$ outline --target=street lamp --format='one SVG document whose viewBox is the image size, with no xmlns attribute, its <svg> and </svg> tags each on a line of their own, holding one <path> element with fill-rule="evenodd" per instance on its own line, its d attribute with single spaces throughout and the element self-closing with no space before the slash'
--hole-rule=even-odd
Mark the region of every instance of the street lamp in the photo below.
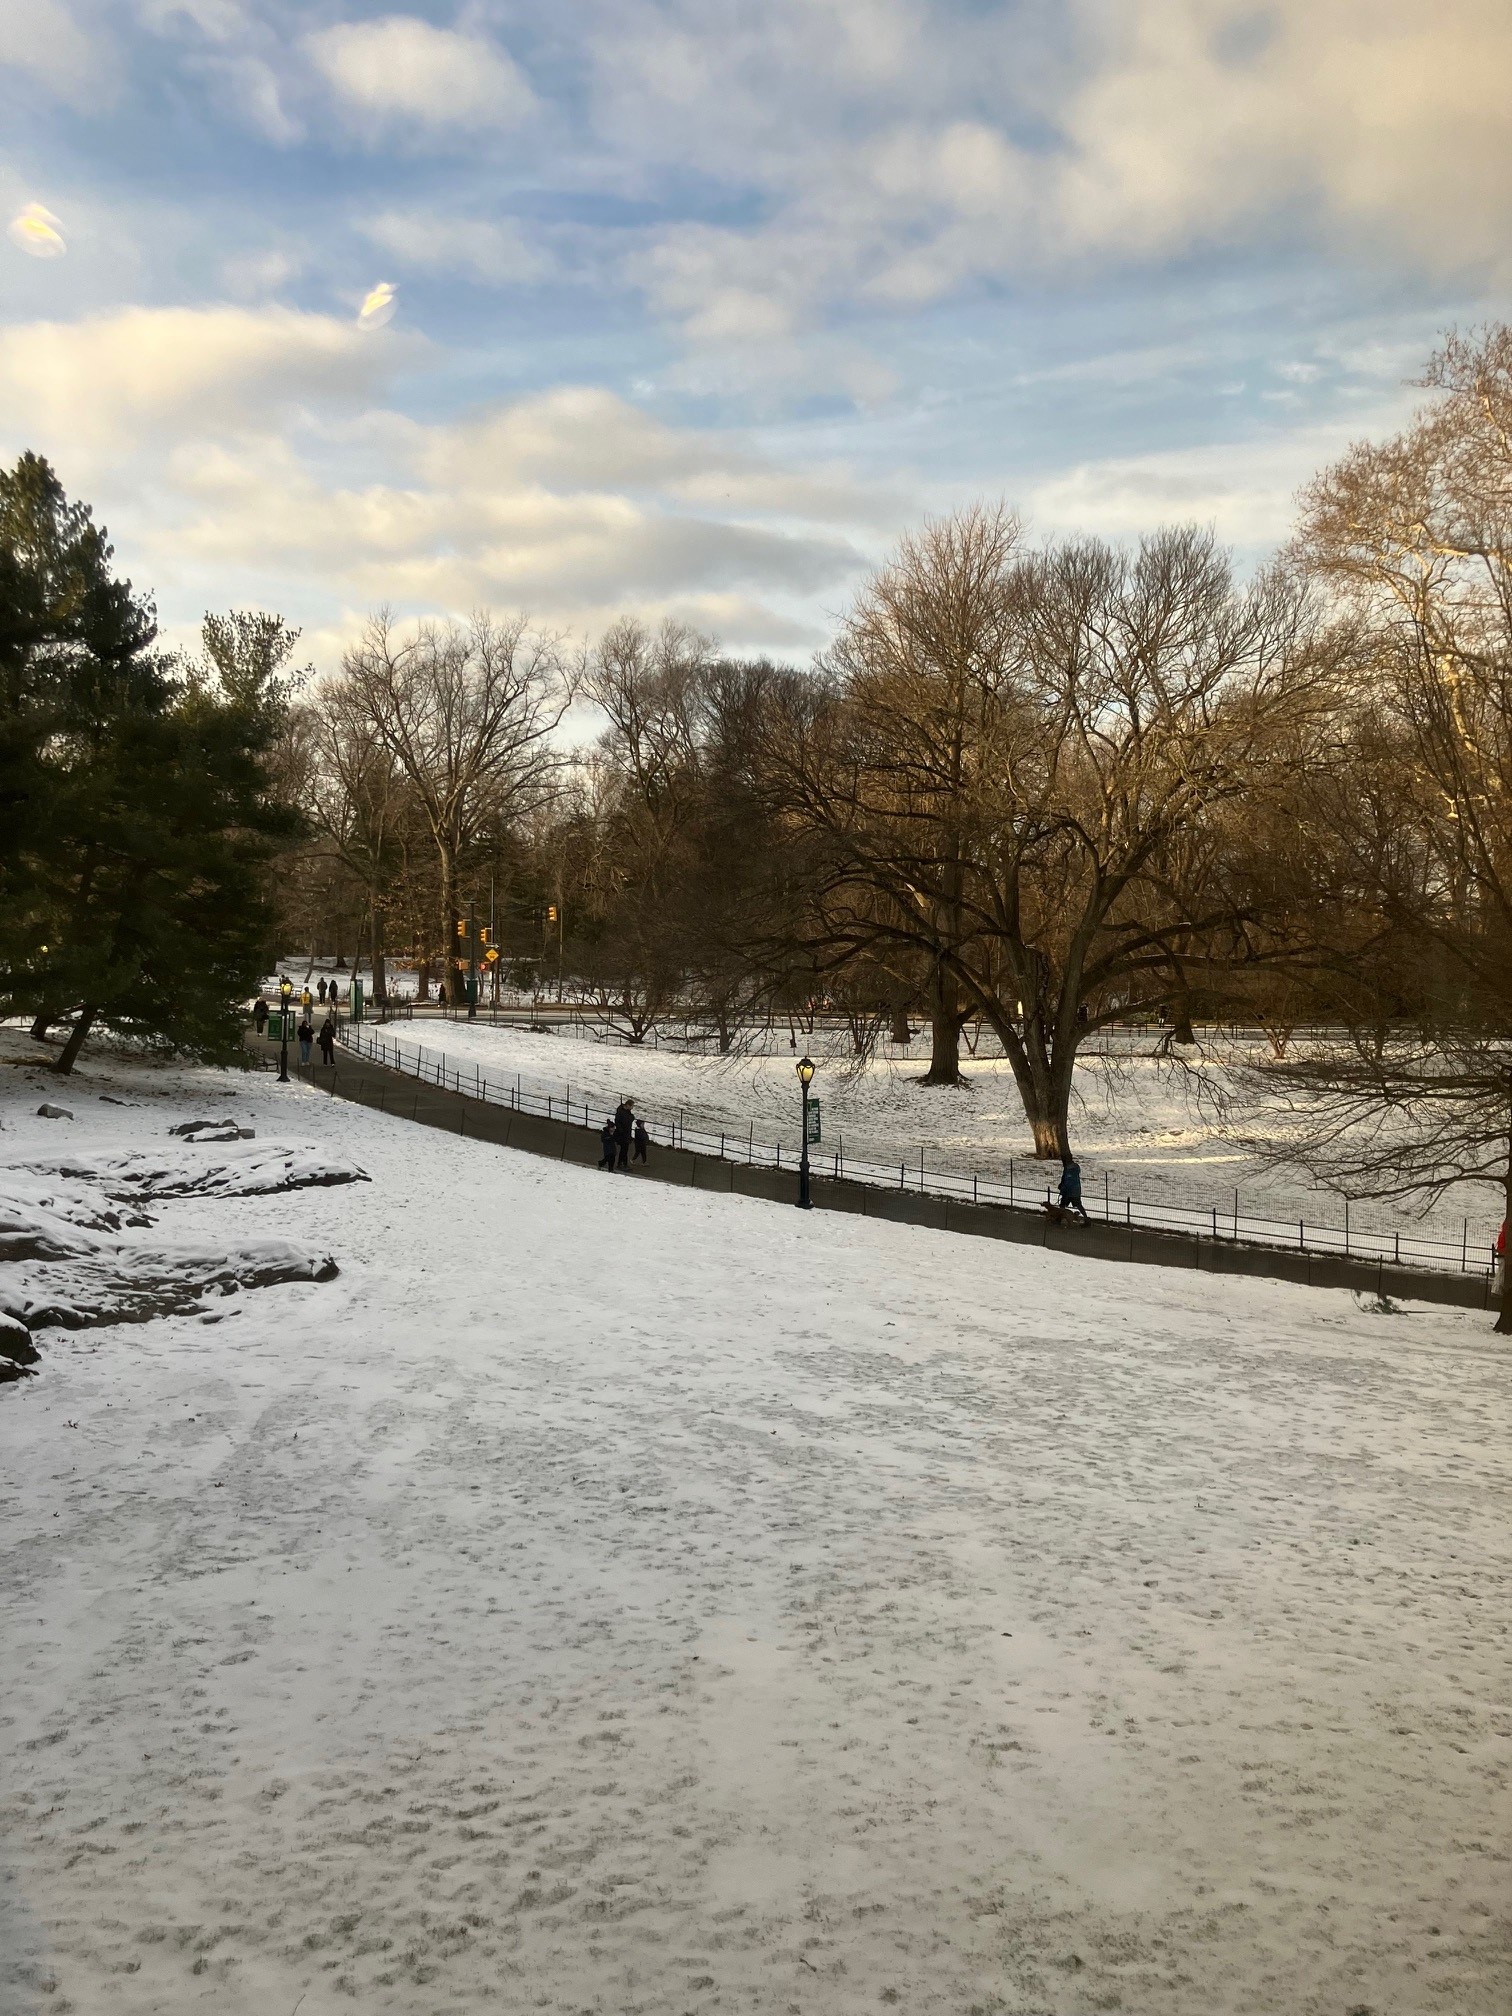
<svg viewBox="0 0 1512 2016">
<path fill-rule="evenodd" d="M 809 1126 L 810 1088 L 816 1066 L 806 1053 L 795 1067 L 802 1089 L 802 1137 L 798 1207 L 805 1209 L 813 1208 L 810 1193 Z"/>
<path fill-rule="evenodd" d="M 280 1066 L 278 1082 L 288 1084 L 288 1023 L 293 987 L 287 976 L 282 976 L 279 983 L 279 990 L 281 1005 L 281 1047 Z"/>
</svg>

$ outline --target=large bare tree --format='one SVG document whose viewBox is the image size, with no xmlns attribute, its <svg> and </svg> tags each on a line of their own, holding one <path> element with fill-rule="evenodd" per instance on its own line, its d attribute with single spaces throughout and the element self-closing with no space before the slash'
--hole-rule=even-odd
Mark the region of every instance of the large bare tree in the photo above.
<svg viewBox="0 0 1512 2016">
<path fill-rule="evenodd" d="M 1101 1023 L 1164 1003 L 1178 962 L 1184 971 L 1250 956 L 1248 898 L 1230 877 L 1183 877 L 1182 861 L 1206 858 L 1193 836 L 1302 762 L 1332 697 L 1331 665 L 1301 591 L 1274 572 L 1242 591 L 1212 540 L 1190 530 L 1164 533 L 1126 554 L 1088 540 L 1025 553 L 1011 515 L 981 508 L 927 526 L 863 592 L 830 655 L 819 688 L 789 682 L 770 747 L 771 774 L 813 862 L 807 937 L 816 959 L 841 964 L 859 956 L 930 976 L 937 1025 L 936 1080 L 943 1020 L 950 1064 L 961 1013 L 977 1013 L 993 1027 L 1013 1068 L 1037 1155 L 1070 1158 L 1069 1105 L 1077 1049 Z"/>
<path fill-rule="evenodd" d="M 456 933 L 469 896 L 468 872 L 484 835 L 532 818 L 560 788 L 566 757 L 555 736 L 574 693 L 574 673 L 560 637 L 532 629 L 524 616 L 501 619 L 479 612 L 466 625 L 426 621 L 401 633 L 386 610 L 372 617 L 359 642 L 346 653 L 332 705 L 364 725 L 398 768 L 422 812 L 437 861 L 439 935 L 451 999 L 459 998 L 464 968 Z"/>
</svg>

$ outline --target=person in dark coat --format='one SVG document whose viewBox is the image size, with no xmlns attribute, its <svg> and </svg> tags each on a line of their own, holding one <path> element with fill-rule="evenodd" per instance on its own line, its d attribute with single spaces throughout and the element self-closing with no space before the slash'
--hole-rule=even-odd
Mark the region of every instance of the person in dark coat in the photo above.
<svg viewBox="0 0 1512 2016">
<path fill-rule="evenodd" d="M 615 1120 L 611 1117 L 607 1118 L 601 1131 L 601 1156 L 598 1168 L 612 1171 L 614 1167 L 616 1149 Z"/>
<path fill-rule="evenodd" d="M 319 1031 L 318 1042 L 324 1063 L 328 1066 L 333 1065 L 336 1036 L 336 1027 L 334 1016 L 328 1013 Z"/>
<path fill-rule="evenodd" d="M 257 1035 L 261 1037 L 265 1030 L 269 1017 L 269 1006 L 264 995 L 260 993 L 254 1005 L 254 1024 Z"/>
<path fill-rule="evenodd" d="M 311 1058 L 311 1052 L 315 1031 L 308 1007 L 303 1014 L 297 1028 L 301 1065 L 309 1065 Z"/>
<path fill-rule="evenodd" d="M 625 1097 L 616 1110 L 613 1122 L 616 1146 L 616 1156 L 615 1169 L 628 1172 L 634 1125 L 633 1100 Z"/>
<path fill-rule="evenodd" d="M 1088 1222 L 1088 1215 L 1083 1204 L 1081 1184 L 1081 1173 L 1079 1164 L 1073 1160 L 1064 1163 L 1058 1187 L 1059 1204 L 1062 1213 L 1074 1213 L 1084 1224 Z"/>
<path fill-rule="evenodd" d="M 447 1005 L 447 991 L 445 983 L 441 982 L 437 985 L 436 996 L 437 1005 L 444 1010 Z"/>
<path fill-rule="evenodd" d="M 336 1009 L 339 999 L 338 984 L 334 977 L 328 982 L 327 1003 L 332 1010 Z"/>
<path fill-rule="evenodd" d="M 326 999 L 327 985 L 325 978 L 322 976 L 318 983 L 318 999 L 320 1004 L 324 1005 Z"/>
<path fill-rule="evenodd" d="M 649 1136 L 645 1121 L 642 1117 L 637 1117 L 634 1122 L 633 1139 L 633 1160 L 648 1165 Z"/>
</svg>

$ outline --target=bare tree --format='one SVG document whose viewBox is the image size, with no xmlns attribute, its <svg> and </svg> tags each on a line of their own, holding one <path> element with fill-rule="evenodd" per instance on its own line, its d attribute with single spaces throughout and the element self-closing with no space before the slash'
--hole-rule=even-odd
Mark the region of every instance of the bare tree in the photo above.
<svg viewBox="0 0 1512 2016">
<path fill-rule="evenodd" d="M 457 949 L 457 926 L 464 913 L 465 875 L 481 837 L 490 829 L 529 818 L 559 790 L 566 757 L 554 738 L 573 696 L 574 680 L 560 637 L 532 631 L 523 615 L 502 621 L 482 612 L 467 624 L 424 622 L 402 637 L 385 611 L 370 620 L 361 641 L 345 654 L 336 704 L 366 724 L 403 776 L 423 813 L 436 858 L 438 873 L 438 932 L 450 996 L 459 999 L 465 967 Z"/>
<path fill-rule="evenodd" d="M 1354 696 L 1335 761 L 1310 793 L 1309 820 L 1337 861 L 1339 959 L 1320 970 L 1319 989 L 1348 1040 L 1276 1061 L 1269 1081 L 1297 1112 L 1293 1157 L 1363 1197 L 1431 1193 L 1496 1174 L 1512 1214 L 1512 329 L 1499 325 L 1473 340 L 1452 337 L 1430 362 L 1427 384 L 1443 395 L 1389 442 L 1358 445 L 1307 493 L 1293 556 L 1333 594 L 1355 629 Z M 1512 1331 L 1512 1313 L 1504 1306 L 1498 1328 Z"/>
<path fill-rule="evenodd" d="M 863 954 L 903 974 L 925 971 L 950 1060 L 962 1016 L 979 1014 L 995 1030 L 1013 1069 L 1038 1155 L 1070 1158 L 1068 1118 L 1074 1060 L 1085 1037 L 1105 1022 L 1164 1002 L 1178 960 L 1186 971 L 1249 956 L 1245 897 L 1226 877 L 1182 878 L 1183 846 L 1227 807 L 1304 760 L 1313 726 L 1326 715 L 1332 685 L 1304 595 L 1274 572 L 1241 593 L 1212 540 L 1191 531 L 1166 532 L 1127 555 L 1089 541 L 1023 554 L 1011 515 L 979 508 L 912 537 L 860 598 L 815 686 L 789 681 L 769 748 L 774 783 L 813 859 L 806 939 L 816 958 L 838 965 Z"/>
</svg>

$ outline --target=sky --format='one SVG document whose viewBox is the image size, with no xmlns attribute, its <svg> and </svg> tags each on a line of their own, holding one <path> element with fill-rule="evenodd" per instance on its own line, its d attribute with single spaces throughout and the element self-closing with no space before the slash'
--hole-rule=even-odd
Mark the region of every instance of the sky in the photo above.
<svg viewBox="0 0 1512 2016">
<path fill-rule="evenodd" d="M 1286 536 L 1299 485 L 1353 440 L 1394 429 L 1424 395 L 1412 385 L 1440 333 L 1506 316 L 1512 291 L 1512 8 L 1497 0 L 908 0 L 454 0 L 393 11 L 330 0 L 2 0 L 0 16 L 0 457 L 35 448 L 109 526 L 123 570 L 155 595 L 168 637 L 187 637 L 206 608 L 277 609 L 325 666 L 379 605 L 409 616 L 493 607 L 588 639 L 617 613 L 678 617 L 738 648 L 800 661 L 827 636 L 860 582 L 907 526 L 980 497 L 1007 500 L 1037 536 L 1133 537 L 1175 519 L 1211 524 L 1248 567 Z"/>
</svg>

